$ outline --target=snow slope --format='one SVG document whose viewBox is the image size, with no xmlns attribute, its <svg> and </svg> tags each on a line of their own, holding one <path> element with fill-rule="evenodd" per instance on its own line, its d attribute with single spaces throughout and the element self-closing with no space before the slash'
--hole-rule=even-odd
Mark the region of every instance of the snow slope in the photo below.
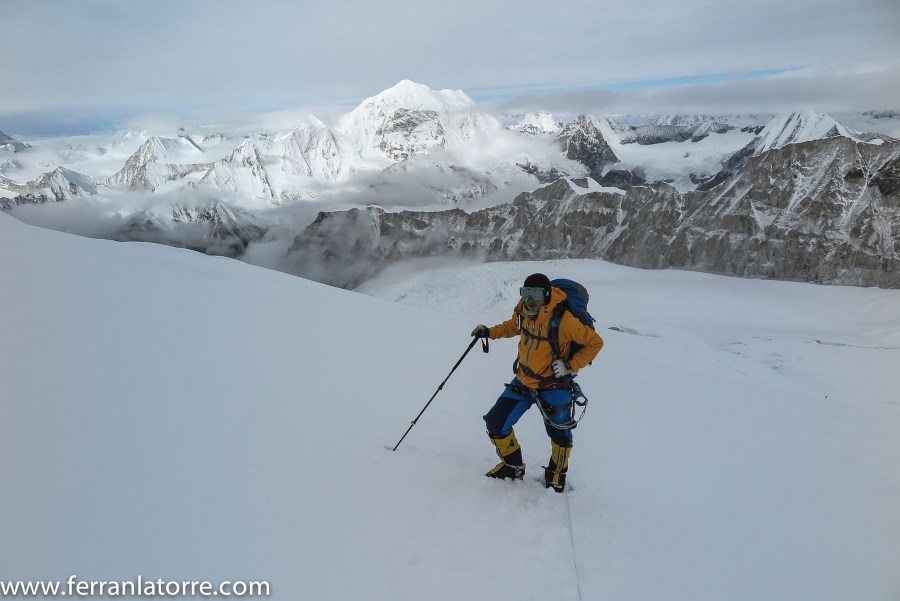
<svg viewBox="0 0 900 601">
<path fill-rule="evenodd" d="M 94 240 L 33 228 L 0 214 L 0 248 L 5 256 L 27 256 L 0 267 L 0 535 L 0 573 L 4 579 L 152 579 L 269 580 L 273 599 L 577 599 L 649 600 L 830 600 L 895 598 L 900 588 L 895 562 L 900 546 L 899 408 L 894 371 L 900 355 L 900 293 L 628 269 L 594 261 L 502 264 L 436 269 L 374 281 L 366 291 L 383 299 L 342 291 L 237 262 L 166 247 Z M 492 482 L 480 475 L 496 461 L 480 420 L 509 376 L 514 341 L 495 341 L 489 354 L 472 351 L 395 454 L 383 447 L 393 446 L 468 344 L 472 325 L 506 318 L 521 278 L 536 269 L 586 282 L 607 347 L 579 378 L 592 403 L 575 435 L 569 495 L 557 495 L 532 482 Z M 531 410 L 517 428 L 530 476 L 537 476 L 550 448 L 537 415 Z"/>
</svg>

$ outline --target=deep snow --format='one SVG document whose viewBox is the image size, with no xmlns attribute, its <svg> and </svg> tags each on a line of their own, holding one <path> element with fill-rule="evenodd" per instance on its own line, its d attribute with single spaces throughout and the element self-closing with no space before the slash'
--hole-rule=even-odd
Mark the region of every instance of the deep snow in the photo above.
<svg viewBox="0 0 900 601">
<path fill-rule="evenodd" d="M 635 270 L 595 261 L 495 264 L 389 273 L 358 295 L 229 260 L 166 247 L 92 240 L 26 226 L 0 213 L 0 341 L 0 508 L 0 579 L 134 579 L 267 579 L 278 599 L 576 599 L 577 592 L 565 498 L 531 481 L 517 484 L 490 481 L 481 475 L 496 461 L 480 420 L 510 376 L 514 341 L 494 341 L 489 355 L 473 350 L 395 454 L 390 451 L 469 342 L 471 326 L 506 319 L 521 278 L 535 270 L 586 282 L 606 348 L 579 378 L 591 404 L 575 435 L 569 495 L 580 586 L 584 599 L 653 600 L 888 600 L 900 596 L 900 471 L 900 421 L 896 369 L 900 353 L 900 292 L 724 278 L 688 272 Z M 533 409 L 517 428 L 530 476 L 539 476 L 550 446 Z"/>
</svg>

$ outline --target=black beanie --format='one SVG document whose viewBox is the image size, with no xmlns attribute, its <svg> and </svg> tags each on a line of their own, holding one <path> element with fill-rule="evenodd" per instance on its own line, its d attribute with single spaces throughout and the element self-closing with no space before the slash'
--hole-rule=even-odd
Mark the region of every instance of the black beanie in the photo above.
<svg viewBox="0 0 900 601">
<path fill-rule="evenodd" d="M 541 273 L 536 273 L 527 277 L 522 287 L 542 288 L 545 292 L 545 300 L 549 301 L 551 294 L 551 282 L 547 276 Z"/>
</svg>

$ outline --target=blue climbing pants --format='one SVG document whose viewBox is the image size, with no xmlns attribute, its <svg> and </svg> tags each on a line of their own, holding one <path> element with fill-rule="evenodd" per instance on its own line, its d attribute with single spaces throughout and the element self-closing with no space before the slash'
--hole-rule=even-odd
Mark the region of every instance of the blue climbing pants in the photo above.
<svg viewBox="0 0 900 601">
<path fill-rule="evenodd" d="M 525 388 L 523 384 L 516 378 L 506 388 L 489 411 L 484 417 L 489 435 L 495 438 L 508 436 L 514 426 L 525 412 L 534 404 L 533 396 L 520 393 L 514 387 Z M 564 410 L 573 400 L 571 391 L 564 388 L 552 390 L 543 390 L 538 393 L 540 398 L 546 405 L 559 410 L 549 415 L 552 422 L 559 424 L 565 423 L 569 417 L 569 412 Z M 549 437 L 560 446 L 568 446 L 572 439 L 572 430 L 562 430 L 545 423 L 545 428 Z"/>
</svg>

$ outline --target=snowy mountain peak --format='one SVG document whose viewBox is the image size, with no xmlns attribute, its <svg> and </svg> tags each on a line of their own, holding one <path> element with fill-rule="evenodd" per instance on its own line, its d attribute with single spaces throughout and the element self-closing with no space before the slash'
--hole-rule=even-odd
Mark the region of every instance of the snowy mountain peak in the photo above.
<svg viewBox="0 0 900 601">
<path fill-rule="evenodd" d="M 306 121 L 296 127 L 288 133 L 284 135 L 276 137 L 273 141 L 282 141 L 288 138 L 307 138 L 314 135 L 323 136 L 331 136 L 331 132 L 327 125 L 319 119 L 314 116 L 309 116 Z"/>
<path fill-rule="evenodd" d="M 372 102 L 396 107 L 429 109 L 438 111 L 454 109 L 469 109 L 476 103 L 464 92 L 459 90 L 433 90 L 426 85 L 417 83 L 410 80 L 402 80 L 395 85 L 364 101 L 360 106 Z"/>
<path fill-rule="evenodd" d="M 328 126 L 322 121 L 318 118 L 313 115 L 310 115 L 304 124 L 307 128 L 316 129 L 328 129 Z"/>
<path fill-rule="evenodd" d="M 186 175 L 208 168 L 208 164 L 202 163 L 205 158 L 204 151 L 189 137 L 167 138 L 154 136 L 147 139 L 129 158 L 120 170 L 105 181 L 106 185 L 115 188 L 155 191 L 164 182 L 181 179 Z"/>
<path fill-rule="evenodd" d="M 88 176 L 60 166 L 52 172 L 44 175 L 39 181 L 66 186 L 75 194 L 76 187 L 80 196 L 85 194 L 92 195 L 97 193 L 96 183 Z"/>
<path fill-rule="evenodd" d="M 471 98 L 460 90 L 432 90 L 427 86 L 404 79 L 394 86 L 364 101 L 352 111 L 341 118 L 335 130 L 347 138 L 351 147 L 379 149 L 389 161 L 400 160 L 434 146 L 443 146 L 445 142 L 444 133 L 450 123 L 452 114 L 471 110 L 475 105 Z M 409 137 L 417 138 L 413 143 L 406 142 Z"/>
<path fill-rule="evenodd" d="M 190 138 L 186 136 L 181 136 L 177 138 L 169 138 L 157 136 L 152 136 L 147 139 L 132 156 L 143 164 L 150 162 L 177 163 L 187 163 L 202 160 L 203 150 Z"/>
<path fill-rule="evenodd" d="M 40 203 L 51 201 L 60 202 L 77 198 L 91 197 L 97 193 L 97 186 L 90 177 L 60 166 L 52 171 L 45 173 L 38 178 L 25 184 L 19 184 L 7 178 L 0 176 L 0 209 L 7 210 L 15 204 Z"/>
<path fill-rule="evenodd" d="M 846 137 L 859 141 L 864 141 L 861 134 L 844 126 L 828 115 L 812 111 L 801 111 L 776 116 L 760 133 L 757 139 L 756 150 L 757 154 L 790 144 L 840 136 Z"/>
<path fill-rule="evenodd" d="M 327 179 L 335 178 L 341 170 L 342 161 L 336 140 L 330 129 L 320 120 L 311 115 L 303 124 L 292 131 L 290 135 L 292 142 L 280 147 L 284 152 L 286 156 L 293 156 L 306 164 L 309 176 Z M 280 150 L 276 143 L 274 150 Z"/>
<path fill-rule="evenodd" d="M 540 111 L 526 113 L 518 122 L 510 126 L 510 129 L 529 135 L 555 134 L 560 132 L 562 128 L 561 122 L 555 119 L 552 114 L 546 111 Z"/>
</svg>

